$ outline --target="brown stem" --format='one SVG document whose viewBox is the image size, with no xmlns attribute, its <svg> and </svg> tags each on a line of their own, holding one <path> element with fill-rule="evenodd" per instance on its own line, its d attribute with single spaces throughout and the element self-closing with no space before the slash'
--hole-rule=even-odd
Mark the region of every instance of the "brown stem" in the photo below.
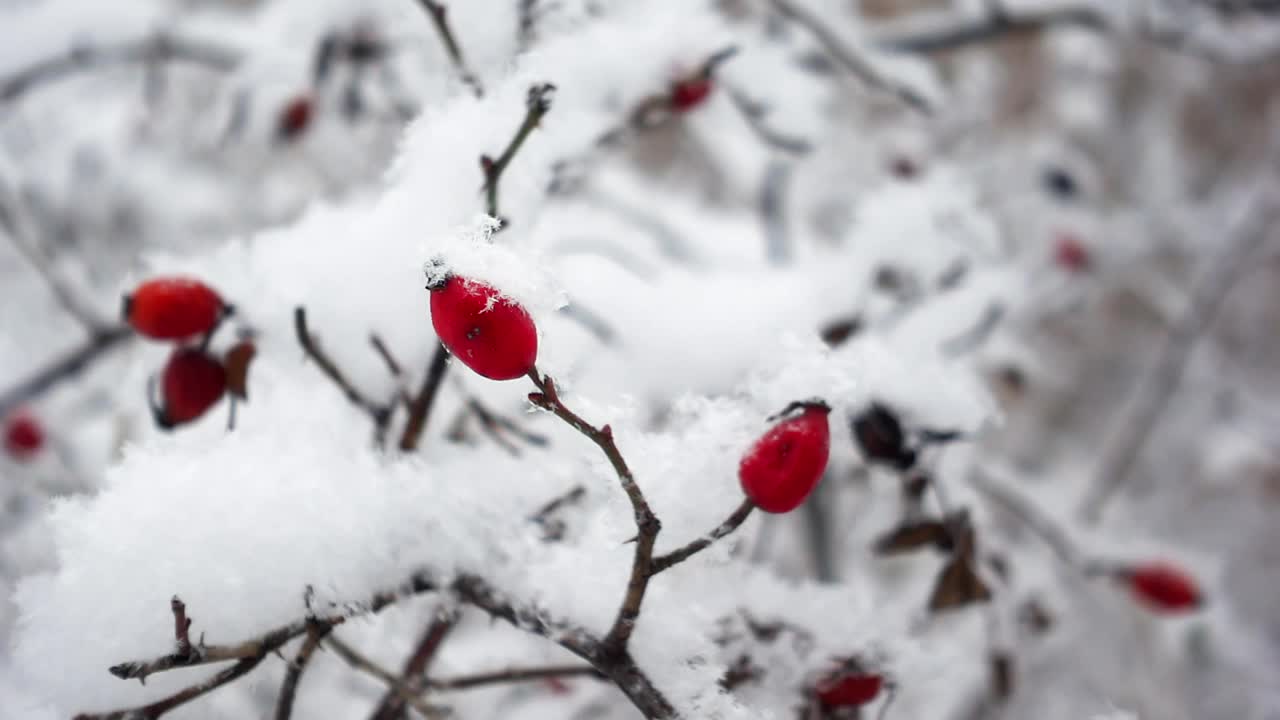
<svg viewBox="0 0 1280 720">
<path fill-rule="evenodd" d="M 535 405 L 552 412 L 599 447 L 611 463 L 632 506 L 637 533 L 631 572 L 624 598 L 614 623 L 604 641 L 605 651 L 617 653 L 624 652 L 639 615 L 650 576 L 654 545 L 662 524 L 651 509 L 614 441 L 612 429 L 607 424 L 599 428 L 593 426 L 567 408 L 560 399 L 555 383 L 550 376 L 540 376 L 535 367 L 528 375 L 540 392 L 530 394 L 529 399 Z"/>
<path fill-rule="evenodd" d="M 650 568 L 650 575 L 656 575 L 683 561 L 709 547 L 714 543 L 734 532 L 750 515 L 756 506 L 750 499 L 744 499 L 742 503 L 719 525 L 707 535 L 697 539 L 678 549 L 669 553 L 653 558 Z"/>
<path fill-rule="evenodd" d="M 100 714 L 78 714 L 73 720 L 155 720 L 171 710 L 208 693 L 249 673 L 265 658 L 266 652 L 258 654 L 242 659 L 203 682 L 188 687 L 170 696 L 141 707 L 126 709 Z"/>
<path fill-rule="evenodd" d="M 427 12 L 461 80 L 471 88 L 477 98 L 483 97 L 484 93 L 482 84 L 466 63 L 459 45 L 448 21 L 447 8 L 442 3 L 431 0 L 420 0 L 420 3 Z"/>
<path fill-rule="evenodd" d="M 290 720 L 299 682 L 311 659 L 321 642 L 332 630 L 332 626 L 325 623 L 314 623 L 308 629 L 306 638 L 294 659 L 289 663 L 278 697 L 274 716 L 275 720 Z"/>
<path fill-rule="evenodd" d="M 437 617 L 428 625 L 414 650 L 406 661 L 399 679 L 403 685 L 417 691 L 419 686 L 418 680 L 426 671 L 446 637 L 456 624 L 456 616 L 448 614 Z M 397 720 L 404 717 L 404 701 L 395 689 L 389 689 L 371 716 L 371 720 Z"/>
<path fill-rule="evenodd" d="M 486 195 L 486 211 L 492 217 L 500 220 L 498 202 L 498 187 L 502 175 L 532 131 L 538 127 L 541 120 L 550 110 L 555 87 L 552 83 L 539 83 L 530 87 L 526 99 L 526 114 L 515 134 L 499 156 L 495 159 L 485 155 L 481 157 L 481 166 L 484 176 L 484 188 Z"/>
<path fill-rule="evenodd" d="M 0 393 L 0 416 L 6 415 L 16 408 L 38 397 L 65 380 L 72 378 L 106 353 L 134 336 L 128 327 L 116 327 L 99 331 L 79 347 L 65 354 L 8 389 Z"/>
<path fill-rule="evenodd" d="M 297 339 L 304 351 L 317 365 L 321 370 L 344 394 L 350 402 L 368 414 L 373 419 L 378 438 L 382 437 L 391 418 L 392 408 L 372 401 L 357 389 L 323 350 L 308 328 L 305 307 L 299 306 L 295 308 L 294 322 Z"/>
<path fill-rule="evenodd" d="M 503 670 L 442 679 L 430 679 L 426 682 L 428 687 L 435 690 L 461 690 L 494 684 L 521 682 L 533 680 L 577 676 L 606 677 L 601 671 L 591 666 L 574 665 L 534 668 L 514 668 Z"/>
<path fill-rule="evenodd" d="M 192 619 L 186 616 L 185 605 L 176 594 L 171 600 L 171 610 L 174 616 L 176 649 L 176 653 L 180 655 L 190 655 L 193 649 L 189 637 L 189 631 Z"/>
<path fill-rule="evenodd" d="M 403 430 L 399 444 L 400 451 L 411 452 L 417 449 L 422 434 L 426 427 L 429 416 L 448 368 L 449 354 L 443 344 L 439 344 L 433 354 L 421 387 L 410 404 L 409 417 Z"/>
<path fill-rule="evenodd" d="M 415 709 L 425 717 L 431 719 L 446 718 L 448 713 L 443 709 L 429 704 L 419 696 L 417 692 L 399 678 L 384 668 L 341 640 L 335 635 L 330 635 L 324 643 L 352 667 L 380 680 L 401 700 Z"/>
</svg>

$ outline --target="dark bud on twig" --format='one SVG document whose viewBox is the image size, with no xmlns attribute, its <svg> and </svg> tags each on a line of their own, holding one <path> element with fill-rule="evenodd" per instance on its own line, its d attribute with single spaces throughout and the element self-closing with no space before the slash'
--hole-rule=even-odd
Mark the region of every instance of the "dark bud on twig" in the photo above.
<svg viewBox="0 0 1280 720">
<path fill-rule="evenodd" d="M 906 446 L 906 436 L 900 421 L 895 413 L 887 407 L 879 403 L 873 403 L 870 407 L 852 420 L 852 429 L 855 441 L 863 455 L 871 462 L 879 462 L 904 471 L 912 467 L 916 461 L 916 453 Z"/>
</svg>

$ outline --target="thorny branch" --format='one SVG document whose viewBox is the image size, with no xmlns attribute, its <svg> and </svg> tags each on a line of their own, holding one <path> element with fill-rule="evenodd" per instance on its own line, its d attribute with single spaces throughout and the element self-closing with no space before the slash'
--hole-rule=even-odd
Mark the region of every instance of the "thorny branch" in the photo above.
<svg viewBox="0 0 1280 720">
<path fill-rule="evenodd" d="M 464 56 L 448 21 L 447 7 L 441 3 L 430 0 L 418 0 L 429 16 L 436 31 L 444 45 L 447 53 L 462 81 L 470 87 L 477 98 L 481 98 L 484 94 L 483 87 L 478 77 L 471 70 L 465 61 Z"/>
<path fill-rule="evenodd" d="M 99 714 L 78 714 L 73 720 L 155 720 L 169 711 L 206 694 L 247 674 L 257 667 L 267 655 L 263 653 L 242 659 L 205 681 L 188 687 L 168 697 L 140 707 L 120 710 Z"/>
<path fill-rule="evenodd" d="M 656 575 L 671 567 L 684 561 L 735 531 L 750 515 L 755 508 L 754 503 L 749 499 L 744 499 L 740 506 L 731 513 L 728 518 L 715 528 L 707 535 L 697 539 L 678 549 L 669 553 L 653 558 L 650 568 L 650 575 Z"/>
<path fill-rule="evenodd" d="M 486 155 L 481 156 L 481 167 L 484 174 L 484 189 L 486 193 L 486 212 L 492 217 L 500 220 L 498 204 L 498 186 L 502 175 L 532 131 L 538 127 L 542 119 L 550 110 L 555 89 L 552 83 L 541 83 L 530 86 L 526 99 L 526 113 L 523 121 L 506 147 L 496 159 Z"/>
<path fill-rule="evenodd" d="M 1273 236 L 1275 223 L 1280 214 L 1280 193 L 1274 183 L 1266 183 L 1238 221 L 1223 248 L 1211 261 L 1210 265 L 1195 283 L 1187 310 L 1172 327 L 1150 370 L 1139 383 L 1129 411 L 1118 423 L 1114 439 L 1104 451 L 1092 490 L 1086 497 L 1079 512 L 1087 522 L 1096 522 L 1110 498 L 1129 479 L 1133 465 L 1162 414 L 1180 381 L 1190 352 L 1211 323 L 1227 294 L 1255 251 Z"/>
<path fill-rule="evenodd" d="M 186 39 L 180 39 L 164 33 L 146 39 L 118 45 L 101 47 L 85 46 L 72 47 L 60 55 L 43 60 L 21 70 L 0 78 L 0 103 L 11 102 L 38 85 L 55 81 L 78 71 L 115 65 L 181 60 L 222 72 L 233 70 L 240 59 L 228 50 Z"/>
<path fill-rule="evenodd" d="M 606 648 L 619 653 L 624 652 L 639 615 L 650 576 L 654 545 L 662 524 L 651 509 L 614 441 L 612 428 L 607 424 L 599 428 L 593 426 L 567 408 L 560 399 L 555 383 L 550 376 L 541 376 L 535 368 L 529 371 L 529 376 L 539 391 L 529 395 L 529 399 L 534 405 L 552 412 L 599 447 L 612 465 L 631 504 L 638 533 L 630 578 L 625 596 L 614 623 L 604 641 Z"/>
<path fill-rule="evenodd" d="M 924 97 L 911 88 L 893 82 L 878 71 L 871 63 L 842 41 L 835 32 L 809 11 L 791 0 L 770 0 L 773 7 L 783 16 L 806 28 L 838 63 L 868 86 L 891 95 L 913 110 L 927 115 L 933 112 L 930 104 Z"/>
</svg>

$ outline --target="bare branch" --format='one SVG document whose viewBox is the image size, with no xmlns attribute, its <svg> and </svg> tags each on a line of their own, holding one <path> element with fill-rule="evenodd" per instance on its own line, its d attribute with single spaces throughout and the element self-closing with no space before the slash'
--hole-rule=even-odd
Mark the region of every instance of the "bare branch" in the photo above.
<svg viewBox="0 0 1280 720">
<path fill-rule="evenodd" d="M 309 331 L 304 307 L 297 306 L 294 315 L 296 336 L 305 353 L 318 365 L 321 370 L 344 394 L 350 402 L 368 414 L 373 419 L 378 437 L 382 436 L 391 417 L 392 407 L 372 401 L 354 387 L 330 357 L 323 351 L 318 342 Z"/>
<path fill-rule="evenodd" d="M 846 44 L 815 15 L 791 0 L 770 0 L 773 7 L 783 16 L 805 27 L 834 59 L 868 86 L 890 95 L 911 109 L 927 115 L 932 112 L 929 102 L 913 89 L 895 83 L 881 74 L 871 63 Z"/>
<path fill-rule="evenodd" d="M 1139 382 L 1128 411 L 1117 421 L 1116 430 L 1102 456 L 1092 490 L 1086 497 L 1080 509 L 1081 516 L 1088 522 L 1096 522 L 1110 498 L 1129 478 L 1134 463 L 1180 382 L 1185 365 L 1192 349 L 1211 323 L 1227 294 L 1255 251 L 1273 236 L 1275 223 L 1280 214 L 1280 194 L 1272 184 L 1267 182 L 1228 235 L 1223 247 L 1193 286 L 1192 296 L 1186 311 L 1172 327 L 1150 370 Z"/>
<path fill-rule="evenodd" d="M 188 687 L 170 696 L 144 706 L 99 714 L 78 714 L 73 720 L 155 720 L 169 711 L 206 694 L 247 674 L 254 669 L 267 656 L 264 652 L 253 656 L 244 658 L 205 681 Z"/>
<path fill-rule="evenodd" d="M 706 536 L 699 538 L 672 552 L 653 558 L 650 568 L 650 575 L 656 575 L 706 549 L 719 540 L 734 532 L 750 515 L 755 508 L 754 503 L 749 499 L 744 499 L 740 506 L 731 513 L 728 518 L 715 528 Z"/>
<path fill-rule="evenodd" d="M 432 22 L 461 80 L 471 88 L 477 98 L 483 97 L 484 93 L 482 84 L 478 78 L 470 69 L 466 63 L 459 45 L 448 21 L 447 8 L 442 3 L 431 0 L 419 0 Z"/>
<path fill-rule="evenodd" d="M 498 204 L 498 186 L 502 175 L 532 131 L 538 127 L 541 120 L 550 110 L 555 87 L 552 83 L 541 83 L 530 86 L 526 99 L 526 113 L 524 119 L 514 135 L 500 155 L 495 159 L 486 155 L 481 157 L 481 165 L 484 176 L 484 185 L 487 213 L 492 217 L 500 220 Z"/>
<path fill-rule="evenodd" d="M 96 47 L 88 46 L 72 47 L 60 55 L 43 60 L 23 69 L 0 78 L 0 102 L 10 102 L 37 86 L 55 81 L 78 71 L 135 63 L 153 63 L 161 61 L 185 61 L 224 73 L 235 68 L 239 60 L 236 54 L 228 50 L 186 39 L 180 39 L 161 32 L 149 38 L 113 46 Z"/>
<path fill-rule="evenodd" d="M 596 428 L 568 409 L 561 401 L 555 384 L 550 376 L 540 376 L 535 367 L 528 375 L 540 392 L 530 393 L 529 398 L 534 405 L 552 412 L 599 447 L 611 463 L 632 506 L 637 532 L 632 569 L 626 593 L 614 623 L 604 641 L 604 647 L 613 652 L 624 652 L 638 618 L 651 573 L 653 549 L 662 524 L 651 509 L 614 441 L 611 427 L 607 425 Z"/>
<path fill-rule="evenodd" d="M 443 344 L 439 344 L 434 351 L 422 385 L 410 404 L 409 416 L 400 438 L 399 449 L 404 452 L 413 452 L 418 446 L 422 433 L 426 427 L 429 416 L 448 367 L 449 354 Z"/>
<path fill-rule="evenodd" d="M 399 678 L 339 639 L 336 635 L 330 635 L 324 643 L 352 667 L 373 676 L 386 684 L 397 697 L 427 718 L 434 719 L 441 719 L 449 716 L 445 709 L 428 704 L 410 687 Z"/>
<path fill-rule="evenodd" d="M 428 626 L 406 662 L 400 676 L 400 684 L 417 693 L 421 685 L 420 678 L 425 673 L 446 637 L 456 624 L 457 617 L 450 612 L 436 617 Z M 393 688 L 383 697 L 370 719 L 375 720 L 396 720 L 404 717 L 405 702 L 400 696 L 397 690 Z"/>
<path fill-rule="evenodd" d="M 1084 6 L 1069 6 L 1034 10 L 1014 14 L 1003 8 L 979 17 L 954 17 L 928 27 L 915 26 L 897 31 L 882 31 L 875 44 L 885 50 L 909 53 L 935 53 L 990 41 L 1008 35 L 1037 31 L 1052 26 L 1075 26 L 1102 30 L 1106 27 L 1105 19 L 1094 9 Z"/>
<path fill-rule="evenodd" d="M 306 670 L 312 657 L 322 641 L 332 630 L 332 625 L 325 623 L 315 623 L 307 630 L 307 638 L 303 643 L 293 661 L 289 662 L 277 701 L 275 712 L 275 720 L 288 720 L 291 716 L 295 697 L 302 673 Z"/>
<path fill-rule="evenodd" d="M 1095 564 L 1086 560 L 1078 549 L 1069 539 L 1066 533 L 1041 512 L 1031 503 L 1003 484 L 993 480 L 983 473 L 975 470 L 970 477 L 970 484 L 982 494 L 1011 514 L 1045 543 L 1059 558 L 1067 566 L 1083 570 Z"/>
<path fill-rule="evenodd" d="M 6 415 L 19 406 L 38 397 L 61 382 L 75 376 L 110 350 L 133 338 L 133 332 L 128 327 L 115 327 L 97 332 L 79 347 L 65 354 L 5 391 L 0 392 L 0 416 Z"/>
<path fill-rule="evenodd" d="M 432 690 L 461 690 L 495 684 L 522 682 L 539 679 L 578 676 L 586 676 L 603 679 L 605 675 L 594 667 L 579 665 L 567 665 L 536 668 L 517 668 L 442 679 L 429 679 L 426 685 Z"/>
</svg>

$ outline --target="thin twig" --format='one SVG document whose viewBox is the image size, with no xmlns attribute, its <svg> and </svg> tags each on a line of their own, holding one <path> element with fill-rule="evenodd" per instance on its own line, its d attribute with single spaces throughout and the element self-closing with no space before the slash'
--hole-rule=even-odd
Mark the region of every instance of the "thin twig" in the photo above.
<svg viewBox="0 0 1280 720">
<path fill-rule="evenodd" d="M 335 635 L 331 634 L 325 641 L 325 645 L 331 649 L 352 667 L 380 680 L 400 699 L 427 718 L 440 719 L 448 717 L 446 709 L 431 705 L 421 698 L 415 691 L 399 678 L 372 660 L 341 640 Z"/>
<path fill-rule="evenodd" d="M 552 412 L 599 447 L 612 465 L 632 506 L 637 532 L 632 568 L 626 593 L 614 623 L 603 642 L 608 651 L 616 653 L 624 652 L 639 615 L 651 573 L 654 546 L 662 524 L 651 509 L 614 441 L 612 428 L 608 425 L 596 428 L 568 409 L 560 399 L 555 383 L 550 376 L 541 376 L 535 368 L 530 370 L 529 376 L 539 391 L 528 396 L 534 405 Z"/>
<path fill-rule="evenodd" d="M 994 40 L 1007 35 L 1031 32 L 1054 26 L 1071 26 L 1102 29 L 1106 26 L 1105 19 L 1094 9 L 1083 6 L 1068 6 L 1013 13 L 1004 8 L 975 18 L 958 17 L 951 21 L 930 27 L 913 27 L 896 32 L 883 32 L 874 43 L 883 50 L 907 53 L 935 53 Z"/>
<path fill-rule="evenodd" d="M 650 568 L 650 576 L 658 574 L 704 550 L 717 541 L 732 533 L 745 522 L 755 508 L 754 503 L 749 499 L 744 499 L 742 503 L 719 525 L 707 535 L 697 539 L 674 551 L 653 558 Z"/>
<path fill-rule="evenodd" d="M 449 353 L 443 344 L 438 344 L 433 354 L 421 387 L 413 398 L 409 408 L 409 416 L 399 442 L 399 449 L 404 452 L 411 452 L 417 449 L 422 434 L 426 427 L 434 403 L 448 367 Z"/>
<path fill-rule="evenodd" d="M 73 720 L 155 720 L 169 711 L 206 694 L 249 673 L 267 656 L 265 652 L 241 660 L 216 674 L 207 680 L 188 687 L 170 696 L 143 706 L 100 714 L 78 714 Z"/>
<path fill-rule="evenodd" d="M 306 638 L 293 660 L 289 662 L 277 701 L 274 718 L 278 720 L 290 720 L 298 686 L 302 675 L 309 666 L 309 662 L 325 637 L 332 631 L 332 626 L 325 623 L 316 623 L 308 629 Z"/>
<path fill-rule="evenodd" d="M 768 111 L 766 106 L 749 98 L 746 94 L 729 86 L 726 91 L 733 105 L 759 140 L 766 146 L 790 155 L 803 156 L 812 151 L 813 145 L 806 138 L 789 136 L 769 126 L 764 119 Z"/>
<path fill-rule="evenodd" d="M 55 81 L 78 71 L 133 63 L 181 60 L 226 73 L 238 65 L 238 56 L 228 50 L 175 37 L 162 33 L 146 39 L 118 45 L 100 47 L 82 46 L 72 47 L 61 54 L 38 62 L 28 67 L 0 78 L 0 102 L 10 102 L 37 86 Z"/>
<path fill-rule="evenodd" d="M 498 202 L 498 187 L 502 175 L 527 138 L 550 110 L 555 88 L 552 83 L 540 83 L 529 87 L 526 99 L 526 114 L 520 126 L 501 154 L 495 159 L 487 155 L 481 156 L 481 165 L 484 176 L 484 187 L 487 213 L 492 217 L 500 220 Z"/>
<path fill-rule="evenodd" d="M 344 394 L 350 402 L 368 414 L 373 419 L 378 437 L 382 436 L 391 417 L 392 407 L 372 401 L 355 388 L 333 361 L 321 348 L 318 342 L 311 334 L 308 327 L 305 308 L 299 306 L 295 308 L 294 322 L 297 339 L 306 354 L 318 365 L 321 370 Z"/>
<path fill-rule="evenodd" d="M 441 3 L 430 0 L 418 0 L 428 14 L 461 80 L 471 88 L 477 98 L 483 97 L 484 93 L 482 84 L 466 63 L 463 54 L 449 23 L 447 15 L 447 7 Z"/>
<path fill-rule="evenodd" d="M 107 352 L 135 336 L 128 327 L 115 327 L 97 332 L 79 347 L 67 353 L 0 394 L 0 416 L 5 416 L 18 407 L 38 397 L 61 382 L 75 376 Z"/>
<path fill-rule="evenodd" d="M 577 676 L 586 676 L 603 679 L 605 675 L 594 667 L 579 665 L 566 665 L 535 668 L 517 668 L 442 679 L 429 679 L 426 685 L 432 690 L 461 690 L 495 684 L 511 683 L 550 678 Z"/>
<path fill-rule="evenodd" d="M 1116 423 L 1117 430 L 1102 456 L 1093 487 L 1079 509 L 1085 522 L 1097 522 L 1107 502 L 1130 477 L 1133 465 L 1179 384 L 1188 358 L 1197 341 L 1210 325 L 1227 294 L 1255 251 L 1273 236 L 1275 223 L 1280 213 L 1280 194 L 1269 183 L 1255 197 L 1227 237 L 1227 241 L 1195 284 L 1187 310 L 1172 327 L 1150 370 L 1139 383 L 1128 412 Z"/>
<path fill-rule="evenodd" d="M 437 616 L 428 625 L 419 641 L 405 663 L 400 676 L 400 683 L 416 694 L 421 686 L 420 677 L 425 674 L 431 662 L 438 652 L 445 639 L 456 624 L 457 618 L 452 612 Z M 371 720 L 396 720 L 404 717 L 405 702 L 396 689 L 392 688 L 388 690 L 371 716 Z"/>
<path fill-rule="evenodd" d="M 867 60 L 846 44 L 821 20 L 806 9 L 791 0 L 770 0 L 771 4 L 779 13 L 806 28 L 832 57 L 866 85 L 891 95 L 910 108 L 926 115 L 932 112 L 930 104 L 924 97 L 912 89 L 894 82 L 883 75 Z"/>
<path fill-rule="evenodd" d="M 1059 558 L 1065 565 L 1075 568 L 1085 568 L 1092 564 L 1085 561 L 1079 550 L 1069 539 L 1065 532 L 1037 509 L 1030 502 L 1002 483 L 998 483 L 981 472 L 976 471 L 970 475 L 970 484 L 982 494 L 1000 506 L 1015 517 L 1045 543 Z"/>
</svg>

